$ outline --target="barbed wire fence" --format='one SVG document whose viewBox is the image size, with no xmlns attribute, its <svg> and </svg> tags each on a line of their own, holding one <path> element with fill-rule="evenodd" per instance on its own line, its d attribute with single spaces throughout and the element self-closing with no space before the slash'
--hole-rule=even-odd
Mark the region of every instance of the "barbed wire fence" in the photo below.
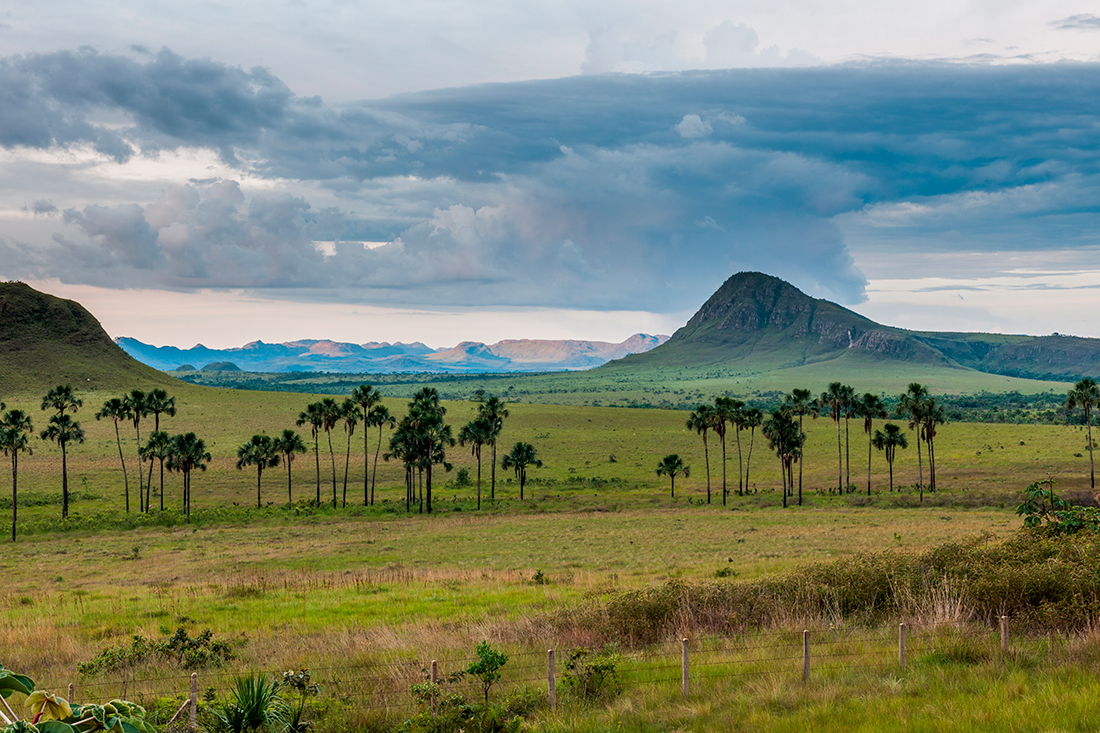
<svg viewBox="0 0 1100 733">
<path fill-rule="evenodd" d="M 717 686 L 732 688 L 753 680 L 768 679 L 780 684 L 805 685 L 817 679 L 831 680 L 855 673 L 901 674 L 914 660 L 958 652 L 960 635 L 952 626 L 900 624 L 896 628 L 751 631 L 739 636 L 708 637 L 667 642 L 617 656 L 614 671 L 617 686 L 624 689 L 646 686 L 666 689 L 667 693 L 689 697 Z M 453 679 L 453 673 L 465 670 L 479 658 L 451 653 L 434 658 L 408 658 L 395 661 L 309 668 L 313 681 L 320 684 L 324 698 L 386 714 L 415 715 L 419 706 L 411 691 L 413 685 L 426 682 L 438 683 L 440 691 L 456 692 L 476 701 L 481 697 L 475 679 Z M 67 690 L 70 703 L 125 699 L 159 710 L 152 722 L 172 728 L 197 729 L 200 709 L 211 691 L 226 690 L 243 671 L 221 668 L 197 672 L 146 676 L 127 674 L 111 678 L 102 675 L 72 683 L 62 679 L 41 681 L 42 689 Z M 525 688 L 542 696 L 551 709 L 572 698 L 560 696 L 559 689 L 570 673 L 557 649 L 511 652 L 494 687 L 497 695 Z M 987 657 L 1012 654 L 1008 617 L 1002 616 L 997 629 L 977 636 L 977 642 Z"/>
</svg>

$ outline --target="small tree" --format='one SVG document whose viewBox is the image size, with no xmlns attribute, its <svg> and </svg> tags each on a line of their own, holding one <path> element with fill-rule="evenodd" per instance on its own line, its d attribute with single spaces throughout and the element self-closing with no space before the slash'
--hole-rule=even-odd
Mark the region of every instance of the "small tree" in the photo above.
<svg viewBox="0 0 1100 733">
<path fill-rule="evenodd" d="M 690 467 L 684 464 L 682 458 L 677 454 L 671 454 L 666 456 L 658 463 L 656 471 L 658 476 L 667 475 L 670 479 L 670 485 L 671 495 L 674 499 L 675 493 L 675 479 L 677 475 L 681 475 L 685 477 L 690 477 Z"/>
<path fill-rule="evenodd" d="M 296 453 L 306 453 L 306 447 L 300 435 L 291 429 L 284 429 L 281 436 L 274 439 L 273 446 L 284 456 L 283 461 L 287 471 L 288 489 L 288 508 L 293 504 L 291 470 L 294 459 Z"/>
<path fill-rule="evenodd" d="M 887 423 L 882 430 L 876 430 L 872 442 L 873 446 L 877 449 L 885 452 L 885 456 L 889 467 L 890 491 L 894 491 L 893 476 L 893 465 L 897 448 L 904 449 L 908 447 L 907 439 L 900 427 L 892 423 Z"/>
<path fill-rule="evenodd" d="M 520 499 L 523 500 L 527 469 L 529 466 L 540 467 L 544 464 L 537 458 L 536 450 L 530 443 L 517 442 L 511 451 L 503 457 L 501 465 L 504 470 L 513 468 L 520 483 Z"/>
<path fill-rule="evenodd" d="M 482 641 L 475 649 L 478 659 L 467 667 L 467 673 L 477 678 L 482 685 L 485 704 L 488 705 L 489 692 L 492 685 L 501 678 L 500 669 L 508 662 L 508 656 L 491 646 L 487 641 Z"/>
</svg>

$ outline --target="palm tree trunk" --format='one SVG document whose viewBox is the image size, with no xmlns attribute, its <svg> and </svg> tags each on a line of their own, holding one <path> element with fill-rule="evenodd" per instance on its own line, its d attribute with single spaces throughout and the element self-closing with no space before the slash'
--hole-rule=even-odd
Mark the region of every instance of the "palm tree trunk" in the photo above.
<svg viewBox="0 0 1100 733">
<path fill-rule="evenodd" d="M 705 461 L 707 481 L 707 503 L 711 504 L 711 481 L 709 463 L 709 449 L 705 431 L 703 434 L 703 439 L 705 451 Z"/>
<path fill-rule="evenodd" d="M 920 434 L 919 427 L 918 430 L 917 438 L 918 458 L 918 463 L 919 475 L 918 473 L 921 501 L 923 497 L 923 467 L 921 447 L 922 440 Z"/>
<path fill-rule="evenodd" d="M 158 458 L 160 472 L 159 489 L 159 495 L 160 511 L 164 511 L 164 458 Z"/>
<path fill-rule="evenodd" d="M 871 495 L 871 472 L 872 450 L 872 444 L 871 431 L 868 431 L 868 479 L 867 488 L 869 498 Z"/>
<path fill-rule="evenodd" d="M 894 487 L 893 480 L 893 461 L 892 457 L 888 456 L 887 459 L 888 460 L 890 483 L 890 490 L 892 494 Z"/>
<path fill-rule="evenodd" d="M 803 428 L 803 415 L 799 414 L 799 427 L 800 439 L 802 442 L 803 456 L 799 463 L 800 468 L 798 486 L 798 505 L 802 507 L 803 501 L 802 493 L 803 487 L 803 472 L 804 454 L 805 434 Z"/>
<path fill-rule="evenodd" d="M 315 436 L 315 451 L 316 473 L 316 495 L 315 504 L 319 507 L 321 503 L 320 494 L 320 474 L 319 451 L 319 432 Z"/>
<path fill-rule="evenodd" d="M 17 462 L 18 450 L 13 448 L 12 455 L 12 541 L 16 542 L 17 503 Z"/>
<path fill-rule="evenodd" d="M 379 427 L 379 437 L 376 450 L 376 455 L 372 475 L 371 483 L 370 504 L 373 506 L 375 502 L 375 491 L 377 468 L 380 452 L 380 448 L 382 440 L 382 433 L 383 429 L 381 425 Z"/>
<path fill-rule="evenodd" d="M 68 514 L 69 498 L 67 479 L 67 457 L 65 443 L 64 441 L 59 441 L 61 446 L 63 457 L 63 481 L 62 486 L 63 492 L 63 518 L 67 518 Z"/>
<path fill-rule="evenodd" d="M 1088 431 L 1088 443 L 1090 458 L 1090 485 L 1092 489 L 1095 489 L 1095 476 L 1093 452 L 1093 441 L 1091 435 L 1091 412 L 1086 406 L 1086 419 Z"/>
<path fill-rule="evenodd" d="M 742 460 L 742 448 L 739 435 L 742 429 L 737 428 L 735 434 L 738 448 L 739 468 L 739 496 L 744 496 L 744 489 L 745 487 L 743 482 L 744 468 Z"/>
<path fill-rule="evenodd" d="M 125 497 L 127 512 L 129 512 L 129 498 L 128 475 L 126 470 L 123 451 L 121 445 L 119 429 L 117 419 L 114 423 L 116 431 L 116 443 L 117 443 L 124 477 Z"/>
<path fill-rule="evenodd" d="M 258 509 L 262 508 L 261 497 L 261 489 L 262 467 L 258 467 L 257 474 L 257 507 Z"/>
<path fill-rule="evenodd" d="M 754 440 L 754 429 L 750 429 L 750 443 L 747 457 L 745 463 L 745 490 L 748 491 L 750 482 L 749 479 L 749 473 L 751 461 L 751 456 Z"/>
<path fill-rule="evenodd" d="M 726 453 L 725 432 L 720 436 L 722 449 L 722 493 L 723 491 L 722 502 L 723 506 L 727 506 L 727 491 L 726 468 Z"/>
<path fill-rule="evenodd" d="M 143 502 L 144 489 L 142 484 L 143 474 L 141 467 L 141 452 L 140 429 L 136 424 L 135 427 L 137 438 L 137 452 L 139 471 L 139 503 Z M 129 513 L 130 509 L 128 497 L 127 496 L 126 509 L 127 513 Z M 139 506 L 139 511 L 143 511 L 143 508 Z"/>
<path fill-rule="evenodd" d="M 347 440 L 345 462 L 345 469 L 343 485 L 343 493 L 342 506 L 346 508 L 347 496 L 347 487 L 350 462 L 350 440 L 351 436 L 349 433 Z"/>
<path fill-rule="evenodd" d="M 849 419 L 845 417 L 845 480 L 844 491 L 847 492 L 848 488 L 851 484 L 850 475 L 850 452 L 849 429 Z"/>
<path fill-rule="evenodd" d="M 840 421 L 838 416 L 835 421 L 837 426 L 838 456 L 838 493 L 843 493 L 843 461 L 841 441 Z"/>
<path fill-rule="evenodd" d="M 496 440 L 494 439 L 492 443 L 491 480 L 491 489 L 490 500 L 495 502 L 495 478 L 496 456 Z"/>
<path fill-rule="evenodd" d="M 146 482 L 147 489 L 145 505 L 145 513 L 149 512 L 151 500 L 151 483 L 154 466 L 152 458 L 150 456 L 150 468 Z M 141 473 L 141 469 L 139 464 L 139 473 Z"/>
<path fill-rule="evenodd" d="M 424 511 L 424 482 L 423 469 L 419 467 L 417 471 L 419 490 L 418 513 L 422 514 Z"/>
<path fill-rule="evenodd" d="M 288 508 L 291 508 L 293 503 L 292 496 L 292 488 L 291 475 L 292 461 L 290 458 L 290 454 L 287 454 L 287 460 L 286 462 L 288 478 Z"/>
<path fill-rule="evenodd" d="M 787 467 L 784 458 L 780 456 L 782 488 L 782 504 L 783 508 L 787 508 L 787 484 L 786 480 L 787 474 Z"/>
<path fill-rule="evenodd" d="M 332 482 L 333 504 L 334 510 L 337 506 L 337 493 L 336 482 L 335 463 L 334 452 L 331 439 L 331 431 L 326 430 L 327 439 L 330 450 L 330 458 Z"/>
<path fill-rule="evenodd" d="M 480 510 L 481 506 L 482 471 L 481 451 L 480 446 L 478 446 L 477 455 L 478 466 L 477 485 L 477 509 Z"/>
<path fill-rule="evenodd" d="M 363 435 L 364 439 L 364 506 L 370 505 L 369 496 L 369 471 L 370 467 L 369 458 L 369 425 L 364 424 L 364 431 Z"/>
</svg>

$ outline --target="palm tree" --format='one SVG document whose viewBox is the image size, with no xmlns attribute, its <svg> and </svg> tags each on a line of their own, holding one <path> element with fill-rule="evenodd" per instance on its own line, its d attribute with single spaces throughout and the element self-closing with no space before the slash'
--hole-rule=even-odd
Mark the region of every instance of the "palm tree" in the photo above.
<svg viewBox="0 0 1100 733">
<path fill-rule="evenodd" d="M 726 467 L 727 462 L 726 453 L 726 443 L 727 423 L 733 425 L 737 435 L 738 412 L 744 408 L 744 402 L 725 396 L 720 396 L 715 398 L 714 415 L 715 419 L 714 426 L 715 432 L 719 435 L 722 449 L 722 492 L 723 506 L 727 505 L 727 490 Z M 739 484 L 740 482 L 740 467 L 739 469 Z"/>
<path fill-rule="evenodd" d="M 544 464 L 537 458 L 536 450 L 530 443 L 517 442 L 510 452 L 504 456 L 501 462 L 501 467 L 505 470 L 512 468 L 520 483 L 520 499 L 524 500 L 524 490 L 527 469 L 529 466 L 540 467 Z"/>
<path fill-rule="evenodd" d="M 255 466 L 257 470 L 257 509 L 262 507 L 261 487 L 262 475 L 264 468 L 273 468 L 279 465 L 280 454 L 271 437 L 264 434 L 256 434 L 247 442 L 237 449 L 237 457 L 236 468 L 240 470 L 249 466 Z"/>
<path fill-rule="evenodd" d="M 798 420 L 799 433 L 803 435 L 803 451 L 804 449 L 805 435 L 803 427 L 803 419 L 806 414 L 810 414 L 816 417 L 816 405 L 811 390 L 796 388 L 788 395 L 784 395 L 784 407 L 793 415 L 798 415 Z M 798 505 L 802 506 L 803 473 L 804 459 L 800 458 L 799 463 L 798 492 Z"/>
<path fill-rule="evenodd" d="M 143 391 L 134 389 L 128 396 L 123 398 L 125 406 L 129 413 L 137 435 L 137 446 L 139 465 L 141 465 L 141 455 L 140 422 L 143 417 L 147 417 L 149 413 L 147 396 Z M 144 501 L 144 487 L 142 474 L 139 470 L 139 502 L 142 506 L 142 512 Z"/>
<path fill-rule="evenodd" d="M 709 463 L 709 450 L 707 438 L 707 432 L 715 427 L 716 420 L 714 408 L 701 403 L 691 414 L 686 423 L 687 428 L 701 434 L 704 445 L 707 488 L 707 504 L 711 503 L 711 485 Z"/>
<path fill-rule="evenodd" d="M 427 514 L 432 512 L 432 484 L 433 466 L 438 463 L 442 464 L 447 472 L 453 467 L 445 461 L 445 451 L 447 447 L 455 445 L 451 427 L 444 423 L 445 408 L 441 405 L 438 391 L 433 388 L 423 388 L 414 395 L 413 401 L 409 403 L 409 414 L 407 418 L 415 449 L 419 469 L 423 471 Z"/>
<path fill-rule="evenodd" d="M 334 452 L 332 443 L 331 432 L 342 418 L 342 408 L 333 398 L 323 398 L 320 403 L 321 427 L 326 434 L 330 451 L 330 458 L 332 482 L 333 508 L 337 508 L 337 498 L 336 475 Z"/>
<path fill-rule="evenodd" d="M 84 431 L 71 415 L 60 413 L 51 416 L 47 428 L 40 433 L 40 439 L 54 441 L 60 446 L 62 453 L 62 467 L 63 471 L 62 484 L 62 517 L 66 518 L 68 514 L 69 495 L 67 480 L 67 445 L 72 442 L 83 443 L 85 438 Z"/>
<path fill-rule="evenodd" d="M 936 463 L 934 447 L 934 439 L 937 434 L 936 426 L 947 422 L 946 412 L 942 406 L 936 404 L 935 398 L 930 396 L 927 401 L 922 423 L 920 437 L 926 442 L 929 467 L 929 487 L 931 491 L 937 491 L 936 472 Z"/>
<path fill-rule="evenodd" d="M 473 454 L 477 461 L 477 510 L 481 509 L 482 463 L 482 447 L 491 441 L 493 430 L 488 418 L 477 417 L 461 428 L 458 437 L 458 441 L 461 446 L 471 445 Z"/>
<path fill-rule="evenodd" d="M 160 511 L 164 511 L 164 479 L 165 461 L 170 458 L 172 450 L 172 440 L 166 431 L 155 430 L 149 437 L 145 446 L 142 451 L 142 456 L 151 463 L 147 482 L 150 487 L 154 460 L 159 463 L 159 497 Z"/>
<path fill-rule="evenodd" d="M 60 385 L 49 390 L 42 400 L 41 407 L 43 411 L 50 409 L 55 410 L 58 416 L 64 415 L 67 411 L 77 412 L 82 405 L 82 400 L 76 398 L 73 389 L 70 385 Z"/>
<path fill-rule="evenodd" d="M 273 447 L 284 456 L 283 462 L 287 469 L 288 489 L 288 509 L 293 502 L 292 496 L 291 467 L 296 453 L 305 453 L 307 449 L 301 437 L 297 432 L 290 429 L 284 429 L 281 436 L 274 439 Z"/>
<path fill-rule="evenodd" d="M 369 441 L 366 428 L 373 425 L 371 421 L 371 411 L 381 403 L 382 396 L 379 390 L 374 388 L 369 384 L 363 383 L 351 391 L 350 399 L 359 407 L 364 423 L 364 505 L 368 505 L 369 489 Z M 380 426 L 379 451 L 381 440 L 381 424 Z"/>
<path fill-rule="evenodd" d="M 160 431 L 159 420 L 162 413 L 169 416 L 175 416 L 177 412 L 174 397 L 169 397 L 166 391 L 160 388 L 155 388 L 149 392 L 146 398 L 146 410 L 154 416 L 154 431 Z M 151 498 L 151 474 L 150 479 L 146 482 L 144 507 L 146 512 L 150 512 Z"/>
<path fill-rule="evenodd" d="M 311 428 L 311 434 L 314 441 L 315 447 L 316 481 L 316 504 L 319 506 L 321 502 L 320 495 L 320 474 L 319 451 L 319 436 L 324 420 L 321 403 L 310 403 L 306 409 L 300 413 L 296 421 L 296 425 L 300 427 L 304 425 L 309 424 Z"/>
<path fill-rule="evenodd" d="M 12 541 L 16 541 L 16 532 L 18 493 L 18 456 L 20 452 L 33 453 L 29 443 L 29 436 L 33 431 L 33 427 L 30 417 L 21 410 L 13 409 L 0 419 L 0 450 L 11 457 L 12 463 Z M 0 402 L 0 410 L 5 407 Z"/>
<path fill-rule="evenodd" d="M 410 512 L 414 489 L 413 476 L 414 467 L 416 462 L 416 451 L 413 442 L 413 437 L 407 416 L 397 425 L 389 443 L 389 451 L 382 457 L 387 461 L 393 458 L 401 459 L 405 469 L 406 497 L 406 513 Z"/>
<path fill-rule="evenodd" d="M 872 393 L 866 393 L 859 399 L 859 411 L 864 421 L 864 430 L 868 437 L 868 466 L 867 489 L 868 496 L 871 496 L 871 466 L 873 435 L 872 436 L 873 422 L 876 418 L 885 419 L 889 416 L 885 403 L 881 397 Z"/>
<path fill-rule="evenodd" d="M 744 428 L 750 430 L 750 442 L 745 463 L 745 487 L 748 491 L 749 483 L 749 473 L 754 440 L 755 429 L 763 424 L 763 413 L 756 407 L 745 409 L 742 421 Z"/>
<path fill-rule="evenodd" d="M 493 429 L 493 436 L 490 442 L 491 450 L 491 486 L 490 499 L 495 501 L 495 471 L 498 439 L 503 429 L 503 420 L 509 416 L 509 412 L 506 408 L 506 402 L 479 389 L 474 393 L 479 403 L 477 415 L 488 420 Z"/>
<path fill-rule="evenodd" d="M 1087 436 L 1090 459 L 1090 486 L 1095 490 L 1095 476 L 1093 452 L 1093 441 L 1091 435 L 1091 415 L 1094 409 L 1100 406 L 1100 385 L 1093 377 L 1086 377 L 1076 383 L 1066 396 L 1065 407 L 1067 411 L 1078 409 L 1083 410 L 1087 429 Z"/>
<path fill-rule="evenodd" d="M 377 404 L 372 407 L 365 418 L 365 426 L 376 426 L 379 430 L 379 435 L 373 469 L 371 477 L 370 488 L 369 504 L 373 506 L 378 462 L 382 440 L 383 428 L 387 426 L 393 429 L 396 424 L 396 419 L 390 413 L 387 407 L 383 404 Z M 368 504 L 365 490 L 364 503 Z"/>
<path fill-rule="evenodd" d="M 819 408 L 826 411 L 836 424 L 837 428 L 838 463 L 838 492 L 843 493 L 847 485 L 844 480 L 844 465 L 841 440 L 840 421 L 846 414 L 851 400 L 854 394 L 854 389 L 839 382 L 833 382 L 828 385 L 828 389 L 819 396 L 818 401 Z"/>
<path fill-rule="evenodd" d="M 674 498 L 675 494 L 675 479 L 677 475 L 681 475 L 685 477 L 690 477 L 690 467 L 684 464 L 682 458 L 677 454 L 671 454 L 664 457 L 657 465 L 656 472 L 658 476 L 666 475 L 670 477 L 670 487 L 671 497 Z"/>
<path fill-rule="evenodd" d="M 906 437 L 899 426 L 891 423 L 886 423 L 882 431 L 876 429 L 872 442 L 876 449 L 885 451 L 885 456 L 889 466 L 890 484 L 890 491 L 893 492 L 893 465 L 897 448 L 907 448 L 908 444 Z"/>
<path fill-rule="evenodd" d="M 173 436 L 170 455 L 167 466 L 169 470 L 182 473 L 184 485 L 184 504 L 186 515 L 189 522 L 191 513 L 191 473 L 195 470 L 205 471 L 209 462 L 212 458 L 210 453 L 206 451 L 204 440 L 197 437 L 195 433 L 190 432 L 182 435 Z"/>
<path fill-rule="evenodd" d="M 132 417 L 128 408 L 122 398 L 113 398 L 106 401 L 100 411 L 95 414 L 95 419 L 112 418 L 116 434 L 116 443 L 118 447 L 124 480 L 125 506 L 128 514 L 130 510 L 130 500 L 128 480 L 123 451 L 122 450 L 119 429 L 119 423 Z M 139 475 L 141 470 L 139 465 Z"/>
<path fill-rule="evenodd" d="M 921 498 L 923 502 L 923 466 L 921 452 L 921 440 L 919 432 L 923 424 L 928 407 L 929 392 L 923 385 L 914 382 L 909 384 L 906 392 L 901 395 L 895 410 L 899 416 L 908 417 L 909 428 L 918 430 L 917 442 L 918 454 L 918 484 Z"/>
<path fill-rule="evenodd" d="M 342 506 L 346 508 L 348 475 L 350 463 L 350 449 L 351 439 L 359 422 L 363 416 L 359 409 L 357 403 L 350 399 L 345 399 L 340 408 L 341 413 L 347 438 L 346 444 L 345 467 L 343 486 L 343 491 Z"/>
<path fill-rule="evenodd" d="M 799 460 L 802 443 L 802 435 L 790 412 L 781 408 L 773 412 L 771 417 L 763 423 L 762 431 L 769 442 L 770 448 L 775 452 L 781 463 L 781 467 L 783 498 L 783 508 L 787 507 L 788 488 L 793 484 L 793 462 Z"/>
</svg>

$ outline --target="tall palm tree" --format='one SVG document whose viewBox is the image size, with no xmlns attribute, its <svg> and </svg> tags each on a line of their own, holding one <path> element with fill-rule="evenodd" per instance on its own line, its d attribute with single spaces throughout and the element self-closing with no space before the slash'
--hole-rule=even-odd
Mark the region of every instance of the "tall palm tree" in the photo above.
<svg viewBox="0 0 1100 733">
<path fill-rule="evenodd" d="M 347 502 L 347 487 L 350 462 L 350 447 L 352 437 L 359 422 L 363 416 L 356 402 L 350 399 L 345 399 L 340 408 L 342 418 L 345 432 L 347 437 L 346 444 L 345 467 L 343 486 L 343 491 L 342 506 L 346 508 Z"/>
<path fill-rule="evenodd" d="M 937 405 L 934 397 L 930 396 L 927 401 L 922 422 L 920 436 L 926 443 L 929 468 L 929 487 L 931 491 L 937 491 L 936 474 L 936 460 L 934 446 L 934 439 L 937 434 L 936 426 L 947 423 L 946 410 L 941 405 Z"/>
<path fill-rule="evenodd" d="M 775 452 L 781 463 L 781 467 L 783 498 L 783 507 L 786 508 L 789 488 L 793 483 L 793 462 L 799 459 L 802 445 L 802 437 L 798 426 L 795 422 L 790 412 L 781 408 L 773 412 L 771 417 L 763 423 L 762 432 L 769 442 L 770 448 Z"/>
<path fill-rule="evenodd" d="M 480 510 L 481 506 L 482 471 L 482 447 L 491 441 L 493 432 L 492 426 L 487 418 L 476 417 L 459 430 L 458 441 L 461 446 L 470 445 L 473 454 L 477 461 L 477 509 Z"/>
<path fill-rule="evenodd" d="M 477 415 L 488 420 L 493 429 L 493 436 L 490 442 L 491 452 L 491 484 L 490 499 L 495 501 L 495 470 L 497 454 L 497 443 L 503 428 L 503 420 L 509 416 L 509 412 L 506 407 L 507 403 L 496 396 L 490 395 L 479 389 L 474 393 L 478 401 Z"/>
<path fill-rule="evenodd" d="M 147 482 L 150 486 L 154 459 L 159 463 L 159 497 L 160 511 L 164 511 L 164 478 L 165 462 L 170 458 L 172 451 L 172 439 L 166 431 L 155 430 L 149 437 L 142 451 L 143 457 L 150 462 L 149 474 Z"/>
<path fill-rule="evenodd" d="M 167 466 L 170 471 L 178 471 L 183 475 L 184 491 L 184 507 L 188 522 L 191 515 L 191 475 L 194 470 L 205 471 L 208 464 L 212 459 L 211 455 L 206 449 L 204 441 L 196 436 L 192 431 L 181 435 L 177 435 L 172 438 L 172 447 Z"/>
<path fill-rule="evenodd" d="M 720 438 L 722 450 L 722 496 L 723 506 L 727 505 L 727 493 L 728 495 L 726 472 L 727 461 L 726 454 L 726 443 L 727 425 L 733 425 L 736 434 L 737 417 L 738 413 L 744 406 L 744 402 L 725 396 L 715 397 L 714 414 L 714 429 Z"/>
<path fill-rule="evenodd" d="M 18 496 L 18 457 L 20 452 L 33 453 L 29 443 L 29 438 L 33 430 L 32 419 L 21 410 L 13 409 L 0 419 L 0 451 L 12 458 L 12 541 L 16 541 L 16 531 Z M 0 402 L 0 410 L 5 407 Z"/>
<path fill-rule="evenodd" d="M 803 435 L 803 443 L 802 450 L 804 451 L 805 437 L 803 419 L 806 414 L 816 415 L 816 403 L 810 390 L 806 389 L 796 388 L 789 394 L 784 396 L 784 406 L 790 414 L 799 416 L 798 423 L 799 433 Z M 803 474 L 804 458 L 800 458 L 799 463 L 798 490 L 798 506 L 802 505 Z"/>
<path fill-rule="evenodd" d="M 748 491 L 749 483 L 749 474 L 754 441 L 755 429 L 762 426 L 763 422 L 763 413 L 757 408 L 754 407 L 745 409 L 742 421 L 745 429 L 749 430 L 750 434 L 750 440 L 745 463 L 745 487 Z"/>
<path fill-rule="evenodd" d="M 368 505 L 370 472 L 369 471 L 369 441 L 367 427 L 375 425 L 371 421 L 371 411 L 381 403 L 382 396 L 379 390 L 364 382 L 352 390 L 350 399 L 359 407 L 364 424 L 364 505 Z M 379 451 L 381 440 L 381 426 L 380 426 Z"/>
<path fill-rule="evenodd" d="M 138 466 L 141 466 L 141 453 L 140 422 L 143 417 L 147 417 L 149 413 L 147 396 L 144 391 L 135 389 L 130 394 L 123 398 L 126 408 L 129 412 L 137 437 Z M 142 472 L 139 470 L 139 503 L 144 511 L 144 488 Z"/>
<path fill-rule="evenodd" d="M 666 475 L 670 477 L 670 494 L 673 499 L 675 495 L 675 479 L 677 475 L 681 475 L 685 477 L 690 477 L 690 467 L 686 465 L 678 454 L 671 454 L 664 457 L 657 465 L 656 472 L 658 476 Z"/>
<path fill-rule="evenodd" d="M 323 398 L 320 403 L 321 427 L 326 433 L 330 454 L 332 485 L 333 508 L 337 508 L 337 490 L 335 461 L 331 433 L 342 418 L 342 412 L 341 405 L 336 402 L 334 398 Z"/>
<path fill-rule="evenodd" d="M 917 430 L 918 468 L 918 484 L 922 502 L 924 485 L 923 474 L 923 465 L 921 451 L 921 437 L 920 433 L 928 407 L 929 392 L 922 384 L 913 382 L 909 384 L 906 392 L 900 396 L 895 410 L 898 415 L 908 418 L 909 429 Z"/>
<path fill-rule="evenodd" d="M 382 457 L 387 461 L 394 457 L 403 461 L 405 472 L 406 494 L 406 513 L 410 512 L 413 498 L 414 482 L 413 478 L 415 465 L 417 460 L 415 446 L 413 442 L 413 435 L 407 416 L 397 425 L 389 442 L 389 451 Z"/>
<path fill-rule="evenodd" d="M 906 437 L 899 426 L 892 423 L 887 423 L 882 430 L 876 430 L 872 442 L 876 449 L 884 451 L 889 468 L 890 484 L 890 492 L 894 491 L 893 478 L 893 465 L 897 448 L 907 448 L 908 444 Z"/>
<path fill-rule="evenodd" d="M 836 424 L 837 430 L 838 464 L 838 492 L 843 493 L 847 485 L 844 480 L 844 465 L 841 438 L 840 421 L 847 413 L 849 404 L 854 392 L 853 388 L 838 382 L 829 383 L 827 390 L 821 394 L 818 399 L 819 409 L 826 411 Z"/>
<path fill-rule="evenodd" d="M 715 427 L 716 420 L 714 408 L 701 403 L 691 414 L 686 423 L 687 428 L 696 432 L 701 435 L 704 446 L 707 489 L 707 503 L 711 504 L 711 483 L 709 463 L 709 449 L 707 437 L 707 432 Z"/>
<path fill-rule="evenodd" d="M 257 509 L 262 507 L 261 485 L 264 468 L 273 468 L 279 465 L 280 459 L 280 452 L 271 437 L 264 434 L 257 434 L 237 449 L 237 457 L 236 468 L 240 470 L 246 467 L 255 466 L 257 470 Z"/>
<path fill-rule="evenodd" d="M 120 422 L 131 419 L 131 415 L 129 409 L 122 398 L 112 398 L 104 402 L 103 407 L 94 415 L 97 421 L 104 418 L 112 418 L 116 434 L 116 438 L 124 480 L 125 506 L 128 514 L 130 510 L 130 499 L 128 477 L 120 439 L 119 426 Z M 139 475 L 141 471 L 139 463 Z"/>
<path fill-rule="evenodd" d="M 513 469 L 520 483 L 520 499 L 524 500 L 524 488 L 526 480 L 528 466 L 540 467 L 544 464 L 537 457 L 536 449 L 530 443 L 517 442 L 510 452 L 505 455 L 500 463 L 503 470 Z"/>
<path fill-rule="evenodd" d="M 409 403 L 409 419 L 413 429 L 413 439 L 417 449 L 418 466 L 423 472 L 427 514 L 432 512 L 432 488 L 433 466 L 438 463 L 443 465 L 446 471 L 451 470 L 451 465 L 445 461 L 445 452 L 447 447 L 455 445 L 451 427 L 444 422 L 445 408 L 441 405 L 438 391 L 433 388 L 423 388 L 414 395 L 413 401 Z"/>
<path fill-rule="evenodd" d="M 1077 382 L 1068 393 L 1065 402 L 1065 409 L 1069 411 L 1079 409 L 1083 410 L 1087 429 L 1087 437 L 1090 460 L 1090 486 L 1095 490 L 1095 476 L 1093 450 L 1093 441 L 1091 435 L 1091 414 L 1100 404 L 1100 385 L 1093 377 L 1086 377 Z"/>
<path fill-rule="evenodd" d="M 880 396 L 872 393 L 864 393 L 859 400 L 859 412 L 864 422 L 864 430 L 868 437 L 868 460 L 867 493 L 871 497 L 871 466 L 873 435 L 873 423 L 875 419 L 886 419 L 889 415 L 885 402 Z"/>
<path fill-rule="evenodd" d="M 283 462 L 287 469 L 288 491 L 288 509 L 293 503 L 292 494 L 291 469 L 295 454 L 300 453 L 305 453 L 307 449 L 301 437 L 297 432 L 290 429 L 284 429 L 281 436 L 274 439 L 273 445 L 283 456 Z"/>
<path fill-rule="evenodd" d="M 375 490 L 378 462 L 382 440 L 383 428 L 387 426 L 393 429 L 396 424 L 396 420 L 390 413 L 387 407 L 383 404 L 377 404 L 372 407 L 365 418 L 365 426 L 379 427 L 379 434 L 370 485 L 369 505 L 374 505 Z M 368 504 L 367 495 L 365 489 L 364 503 Z M 366 434 L 364 440 L 366 441 Z"/>
<path fill-rule="evenodd" d="M 319 436 L 324 422 L 321 403 L 317 402 L 307 405 L 306 409 L 300 413 L 295 424 L 300 427 L 309 424 L 315 448 L 316 480 L 316 497 L 315 502 L 319 506 L 321 502 L 320 491 Z"/>
<path fill-rule="evenodd" d="M 177 410 L 174 397 L 169 397 L 166 391 L 160 388 L 157 388 L 150 391 L 146 398 L 146 405 L 148 412 L 154 416 L 154 431 L 160 431 L 159 421 L 161 413 L 173 417 L 177 414 Z"/>
<path fill-rule="evenodd" d="M 47 428 L 40 433 L 40 439 L 56 442 L 62 450 L 62 517 L 66 518 L 68 514 L 69 496 L 67 478 L 67 447 L 69 443 L 83 443 L 85 439 L 85 434 L 78 422 L 74 420 L 71 415 L 63 414 L 51 415 Z"/>
</svg>

